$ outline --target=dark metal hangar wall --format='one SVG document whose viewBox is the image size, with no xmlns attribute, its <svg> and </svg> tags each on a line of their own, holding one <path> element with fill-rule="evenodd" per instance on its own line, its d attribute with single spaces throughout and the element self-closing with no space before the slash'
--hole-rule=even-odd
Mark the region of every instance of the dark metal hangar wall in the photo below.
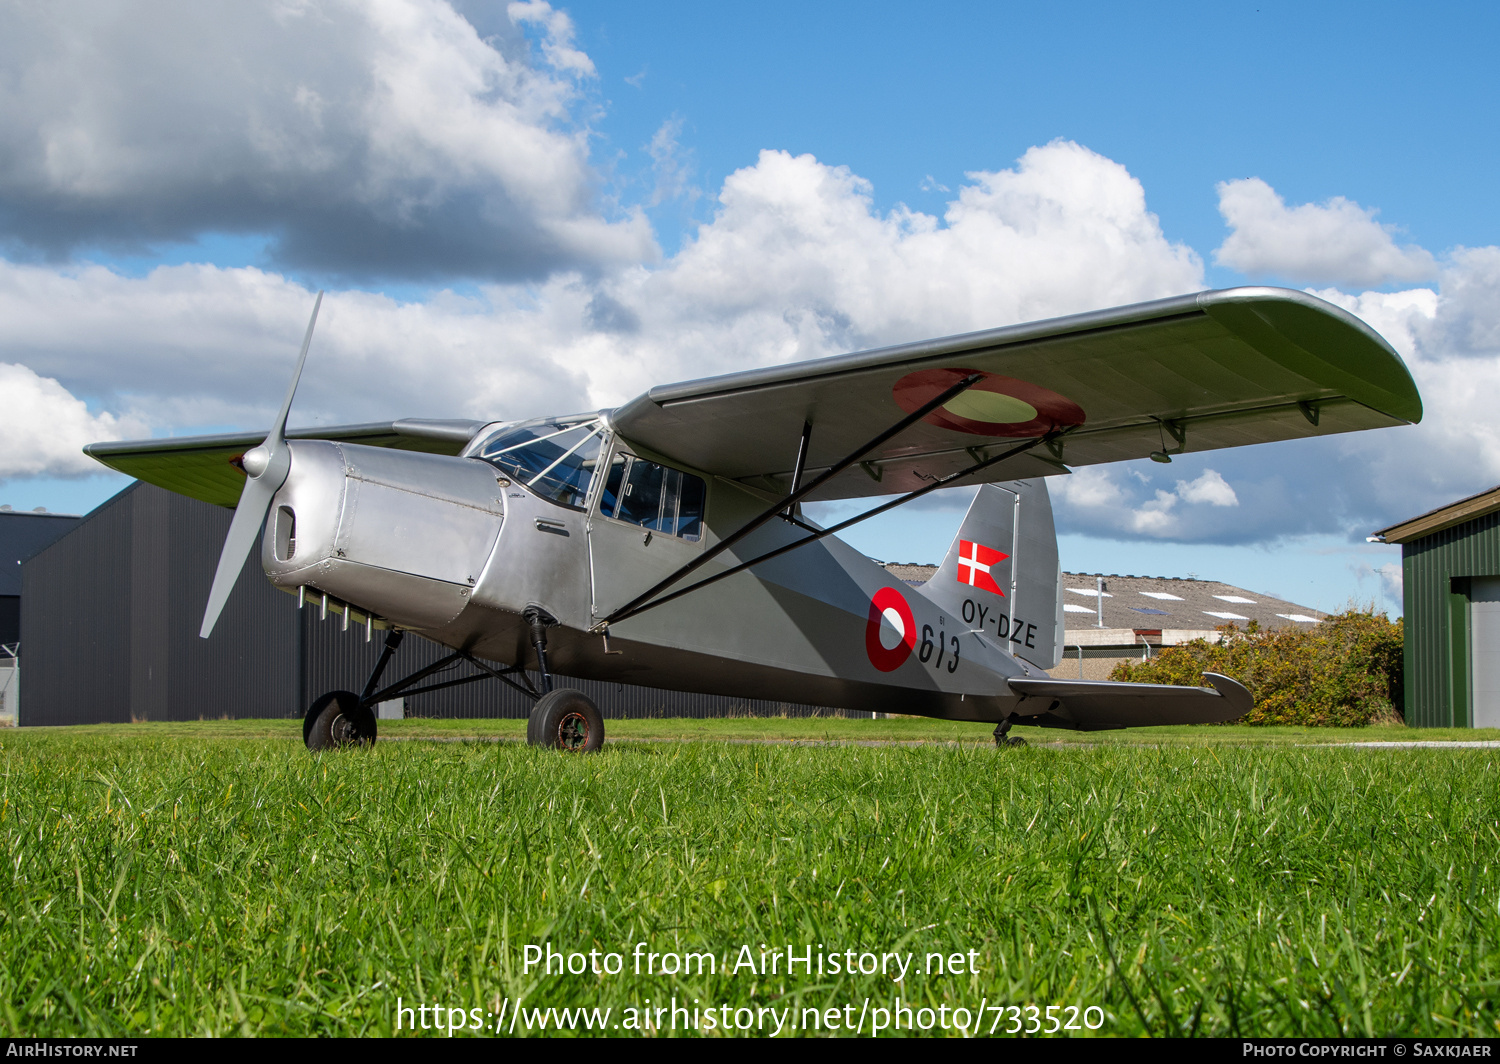
<svg viewBox="0 0 1500 1064">
<path fill-rule="evenodd" d="M 22 565 L 21 627 L 24 634 L 25 668 L 21 726 L 118 722 L 300 717 L 314 698 L 333 689 L 361 690 L 382 646 L 380 632 L 368 643 L 362 625 L 343 631 L 341 617 L 332 613 L 323 621 L 313 603 L 299 612 L 296 599 L 273 588 L 261 573 L 258 556 L 246 565 L 212 637 L 202 641 L 197 633 L 218 556 L 233 512 L 137 482 L 89 514 L 68 534 Z M 556 677 L 557 685 L 581 688 L 608 718 L 636 717 L 809 716 L 836 712 L 810 706 L 663 691 L 645 687 Z M 497 681 L 481 681 L 407 698 L 407 716 L 458 718 L 523 718 L 531 701 Z M 439 660 L 448 649 L 408 636 L 386 676 L 388 681 Z"/>
</svg>

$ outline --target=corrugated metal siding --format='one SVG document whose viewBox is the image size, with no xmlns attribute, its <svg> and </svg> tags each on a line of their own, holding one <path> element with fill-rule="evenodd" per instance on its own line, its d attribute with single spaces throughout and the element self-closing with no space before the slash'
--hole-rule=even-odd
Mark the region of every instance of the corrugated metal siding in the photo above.
<svg viewBox="0 0 1500 1064">
<path fill-rule="evenodd" d="M 132 492 L 118 497 L 23 565 L 21 623 L 24 636 L 23 652 L 25 695 L 20 702 L 20 725 L 125 722 L 130 721 L 130 689 L 128 683 L 131 659 L 130 566 L 125 563 L 132 538 Z"/>
<path fill-rule="evenodd" d="M 1491 514 L 1403 545 L 1403 570 L 1405 625 L 1404 671 L 1405 675 L 1405 715 L 1408 725 L 1428 727 L 1466 727 L 1471 725 L 1467 684 L 1468 668 L 1467 577 L 1500 575 L 1500 514 Z"/>
<path fill-rule="evenodd" d="M 320 622 L 317 608 L 298 611 L 295 598 L 271 587 L 252 558 L 242 573 L 209 641 L 196 635 L 232 512 L 138 483 L 103 505 L 66 536 L 24 565 L 25 685 L 21 724 L 29 725 L 236 718 L 299 718 L 314 698 L 334 689 L 361 691 L 383 645 L 381 634 L 366 644 L 362 626 L 343 631 L 336 613 Z M 818 707 L 701 695 L 557 677 L 556 685 L 580 688 L 599 705 L 605 717 L 714 717 L 736 715 L 830 715 L 836 711 Z M 408 716 L 457 718 L 525 718 L 531 701 L 498 681 L 488 680 L 407 698 Z M 383 680 L 388 683 L 448 655 L 449 649 L 409 634 Z M 472 672 L 464 663 L 431 683 Z"/>
<path fill-rule="evenodd" d="M 130 509 L 131 533 L 129 543 L 116 545 L 128 558 L 130 581 L 127 589 L 131 640 L 129 683 L 130 717 L 135 720 L 166 719 L 169 699 L 168 683 L 170 676 L 170 588 L 160 574 L 168 572 L 170 563 L 169 508 L 147 493 L 132 491 L 120 503 Z"/>
<path fill-rule="evenodd" d="M 262 575 L 257 549 L 239 574 L 229 602 L 208 641 L 197 636 L 220 552 L 233 512 L 148 486 L 154 503 L 167 509 L 169 552 L 165 567 L 155 568 L 155 579 L 167 588 L 167 637 L 163 642 L 162 667 L 168 671 L 170 688 L 166 720 L 300 716 L 294 598 L 275 589 Z"/>
</svg>

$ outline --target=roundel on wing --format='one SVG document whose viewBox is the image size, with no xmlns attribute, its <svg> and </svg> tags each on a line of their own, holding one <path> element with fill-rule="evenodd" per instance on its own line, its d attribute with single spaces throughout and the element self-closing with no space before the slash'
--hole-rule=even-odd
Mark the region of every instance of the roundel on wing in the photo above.
<svg viewBox="0 0 1500 1064">
<path fill-rule="evenodd" d="M 893 387 L 894 400 L 910 414 L 967 376 L 980 372 L 982 379 L 925 417 L 926 422 L 963 433 L 1001 437 L 1036 437 L 1055 430 L 1083 424 L 1087 417 L 1081 407 L 1063 395 L 1023 380 L 964 368 L 937 368 L 916 371 L 901 378 Z"/>
<path fill-rule="evenodd" d="M 866 631 L 866 649 L 870 662 L 881 672 L 891 672 L 903 665 L 916 646 L 916 623 L 912 610 L 900 592 L 890 587 L 884 587 L 872 596 Z"/>
</svg>

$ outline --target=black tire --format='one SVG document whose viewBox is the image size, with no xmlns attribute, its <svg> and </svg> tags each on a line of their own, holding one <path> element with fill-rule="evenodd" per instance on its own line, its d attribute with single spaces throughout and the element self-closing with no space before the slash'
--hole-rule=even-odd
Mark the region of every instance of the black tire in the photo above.
<svg viewBox="0 0 1500 1064">
<path fill-rule="evenodd" d="M 598 709 L 582 692 L 571 689 L 557 689 L 543 696 L 534 706 L 528 720 L 527 739 L 530 744 L 577 753 L 593 752 L 601 748 L 605 738 L 604 722 Z"/>
<path fill-rule="evenodd" d="M 374 744 L 377 736 L 376 716 L 368 706 L 362 706 L 358 695 L 348 691 L 333 691 L 317 699 L 308 710 L 304 720 L 304 743 L 310 751 L 317 752 L 350 746 Z"/>
</svg>

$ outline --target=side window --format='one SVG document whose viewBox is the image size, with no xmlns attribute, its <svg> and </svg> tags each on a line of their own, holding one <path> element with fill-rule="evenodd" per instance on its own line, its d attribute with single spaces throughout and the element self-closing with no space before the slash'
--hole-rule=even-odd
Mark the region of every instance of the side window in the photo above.
<svg viewBox="0 0 1500 1064">
<path fill-rule="evenodd" d="M 606 516 L 655 531 L 693 541 L 701 539 L 706 486 L 700 477 L 633 456 L 616 454 L 601 496 L 600 513 Z"/>
<path fill-rule="evenodd" d="M 614 517 L 656 531 L 664 531 L 662 520 L 662 508 L 672 509 L 667 488 L 667 468 L 635 457 L 630 463 Z"/>
<path fill-rule="evenodd" d="M 700 539 L 702 534 L 702 524 L 705 502 L 705 483 L 699 478 L 690 474 L 673 472 L 680 480 L 675 534 L 685 539 L 696 541 Z"/>
<path fill-rule="evenodd" d="M 600 495 L 599 512 L 607 516 L 614 516 L 619 495 L 622 487 L 624 470 L 629 457 L 616 451 L 611 460 L 610 466 Z"/>
</svg>

